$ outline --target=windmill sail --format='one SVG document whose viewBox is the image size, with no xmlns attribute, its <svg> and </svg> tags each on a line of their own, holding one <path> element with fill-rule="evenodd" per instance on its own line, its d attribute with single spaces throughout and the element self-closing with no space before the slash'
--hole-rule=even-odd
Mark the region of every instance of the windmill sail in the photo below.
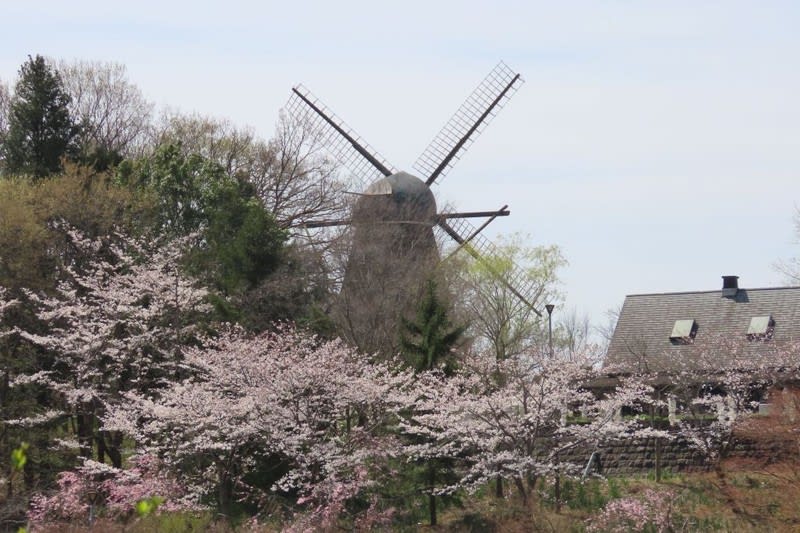
<svg viewBox="0 0 800 533">
<path fill-rule="evenodd" d="M 321 132 L 321 142 L 335 159 L 352 174 L 359 183 L 359 192 L 363 191 L 372 183 L 381 178 L 397 172 L 390 164 L 364 141 L 342 120 L 331 111 L 305 87 L 301 85 L 294 88 L 286 108 L 295 119 L 309 125 L 313 130 Z"/>
<path fill-rule="evenodd" d="M 523 81 L 520 75 L 511 70 L 505 63 L 500 62 L 486 77 L 466 100 L 419 157 L 413 166 L 420 176 L 427 177 L 426 183 L 430 185 L 439 178 L 443 177 L 489 123 L 506 102 L 516 91 Z"/>
<path fill-rule="evenodd" d="M 515 263 L 509 262 L 500 269 L 494 266 L 487 258 L 503 257 L 498 248 L 487 238 L 480 233 L 483 227 L 477 228 L 468 220 L 464 218 L 447 218 L 441 217 L 438 223 L 438 230 L 444 233 L 459 245 L 455 253 L 467 253 L 484 266 L 492 275 L 495 279 L 538 315 L 541 316 L 541 312 L 536 309 L 534 305 L 544 288 L 539 286 Z M 438 243 L 442 240 L 437 238 Z"/>
<path fill-rule="evenodd" d="M 346 336 L 364 351 L 395 353 L 399 317 L 412 315 L 425 281 L 441 259 L 437 245 L 445 240 L 453 240 L 457 245 L 449 248 L 452 253 L 467 253 L 493 277 L 516 309 L 528 309 L 541 316 L 535 307 L 543 289 L 517 265 L 507 259 L 480 231 L 497 217 L 510 215 L 506 205 L 496 211 L 454 212 L 450 210 L 438 213 L 431 185 L 449 170 L 522 83 L 522 78 L 501 61 L 488 75 L 462 105 L 413 166 L 420 176 L 396 171 L 349 127 L 306 89 L 301 86 L 294 88 L 287 107 L 292 116 L 313 128 L 332 155 L 362 183 L 350 217 L 337 220 L 305 221 L 304 227 L 314 228 L 353 224 L 352 241 L 335 312 Z M 468 221 L 469 217 L 489 219 L 478 229 Z"/>
</svg>

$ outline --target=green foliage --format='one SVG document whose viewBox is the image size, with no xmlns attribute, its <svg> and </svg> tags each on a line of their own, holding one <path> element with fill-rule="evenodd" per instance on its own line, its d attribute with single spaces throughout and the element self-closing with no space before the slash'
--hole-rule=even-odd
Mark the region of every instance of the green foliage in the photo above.
<svg viewBox="0 0 800 533">
<path fill-rule="evenodd" d="M 50 222 L 62 220 L 92 237 L 108 234 L 116 228 L 135 233 L 142 230 L 152 217 L 151 201 L 147 196 L 114 184 L 108 174 L 94 172 L 84 167 L 68 164 L 62 174 L 43 181 L 18 176 L 0 181 L 0 285 L 10 288 L 25 287 L 34 290 L 46 289 L 54 283 L 59 264 L 65 260 L 73 260 L 57 234 L 50 230 Z"/>
<path fill-rule="evenodd" d="M 216 266 L 216 280 L 219 288 L 229 293 L 241 287 L 253 288 L 277 267 L 281 259 L 281 250 L 287 234 L 279 228 L 274 219 L 255 198 L 243 198 L 234 181 L 229 180 L 224 188 L 220 188 L 208 211 L 208 226 L 204 235 L 209 246 L 200 256 L 201 264 L 212 264 Z"/>
<path fill-rule="evenodd" d="M 616 499 L 621 497 L 621 483 L 615 478 L 610 478 L 607 480 L 608 484 L 608 499 Z"/>
<path fill-rule="evenodd" d="M 185 156 L 178 144 L 167 144 L 159 147 L 151 157 L 119 167 L 118 175 L 122 183 L 153 190 L 158 203 L 159 225 L 161 230 L 177 235 L 185 235 L 199 230 L 207 220 L 206 208 L 216 199 L 217 191 L 225 189 L 227 177 L 220 166 L 196 154 Z"/>
<path fill-rule="evenodd" d="M 660 479 L 656 480 L 656 474 L 655 470 L 652 470 L 647 473 L 647 479 L 654 481 L 670 481 L 676 477 L 676 474 L 669 468 L 663 468 L 660 472 Z"/>
<path fill-rule="evenodd" d="M 210 513 L 163 512 L 151 513 L 145 516 L 139 516 L 139 519 L 131 523 L 120 526 L 118 530 L 127 533 L 150 533 L 154 532 L 165 533 L 214 532 L 228 532 L 234 530 L 222 522 L 214 523 L 214 516 Z M 96 526 L 93 530 L 99 530 Z M 116 528 L 110 531 L 117 531 Z"/>
<path fill-rule="evenodd" d="M 122 162 L 124 158 L 118 151 L 101 146 L 86 144 L 82 144 L 80 154 L 76 157 L 79 163 L 100 172 L 112 170 Z"/>
<path fill-rule="evenodd" d="M 493 351 L 498 360 L 529 350 L 541 349 L 547 345 L 547 318 L 543 319 L 526 303 L 519 298 L 502 280 L 514 280 L 515 289 L 522 290 L 535 308 L 543 308 L 546 303 L 558 304 L 563 298 L 558 289 L 559 282 L 558 271 L 568 263 L 557 246 L 528 246 L 529 238 L 517 234 L 499 241 L 492 255 L 481 253 L 478 261 L 473 254 L 479 254 L 467 245 L 462 251 L 446 262 L 451 276 L 459 294 L 458 311 L 470 324 L 470 333 L 476 338 L 476 347 Z"/>
<path fill-rule="evenodd" d="M 57 72 L 49 66 L 42 56 L 38 55 L 34 58 L 29 57 L 19 70 L 19 77 L 9 109 L 9 129 L 2 147 L 2 154 L 5 161 L 5 174 L 27 174 L 37 178 L 42 178 L 60 170 L 62 158 L 76 154 L 75 140 L 80 130 L 68 112 L 70 98 L 63 88 L 61 80 Z"/>
<path fill-rule="evenodd" d="M 138 501 L 135 505 L 135 509 L 136 513 L 140 516 L 147 516 L 156 511 L 160 505 L 164 502 L 164 498 L 157 496 L 153 496 Z"/>
<path fill-rule="evenodd" d="M 28 460 L 27 453 L 29 448 L 29 444 L 23 441 L 20 446 L 12 450 L 11 457 L 11 465 L 13 470 L 18 471 L 23 470 Z"/>
<path fill-rule="evenodd" d="M 338 337 L 336 327 L 327 311 L 333 293 L 331 280 L 322 266 L 323 259 L 316 249 L 294 243 L 288 243 L 281 252 L 281 262 L 274 271 L 254 288 L 241 293 L 235 299 L 235 306 L 229 305 L 226 310 L 237 312 L 229 315 L 250 331 L 264 331 L 272 328 L 274 323 L 287 320 L 294 321 L 298 326 L 330 339 Z"/>
<path fill-rule="evenodd" d="M 159 147 L 151 157 L 135 162 L 126 162 L 118 167 L 117 176 L 121 183 L 151 191 L 158 206 L 158 231 L 179 235 L 198 234 L 197 246 L 189 258 L 189 268 L 191 272 L 204 278 L 221 291 L 229 294 L 242 289 L 252 288 L 272 272 L 280 262 L 282 249 L 287 236 L 278 226 L 274 218 L 255 197 L 251 186 L 228 175 L 220 165 L 197 154 L 185 155 L 179 144 L 170 143 Z"/>
<path fill-rule="evenodd" d="M 410 321 L 403 319 L 403 331 L 401 335 L 401 345 L 407 364 L 418 372 L 435 369 L 441 367 L 447 375 L 453 374 L 457 366 L 453 350 L 465 331 L 465 326 L 452 327 L 448 315 L 446 307 L 437 294 L 437 285 L 432 279 L 426 283 L 424 296 L 419 305 L 415 321 Z"/>
<path fill-rule="evenodd" d="M 562 481 L 562 498 L 570 508 L 590 511 L 599 509 L 608 502 L 608 498 L 601 489 L 601 481 L 594 479 L 590 479 L 583 482 L 570 479 L 565 477 Z"/>
<path fill-rule="evenodd" d="M 448 376 L 453 374 L 458 367 L 454 349 L 465 330 L 465 326 L 452 327 L 448 315 L 448 310 L 437 293 L 437 284 L 432 280 L 428 280 L 425 286 L 425 292 L 418 309 L 415 322 L 402 319 L 401 345 L 407 364 L 417 372 L 422 372 L 439 368 Z M 439 458 L 433 457 L 425 460 L 408 472 L 410 479 L 427 501 L 431 526 L 437 523 L 437 502 L 445 504 L 459 504 L 458 495 L 436 496 L 432 494 L 438 486 L 445 486 L 455 481 L 455 461 L 451 458 Z"/>
<path fill-rule="evenodd" d="M 380 500 L 396 511 L 391 521 L 396 531 L 417 530 L 420 524 L 430 519 L 430 499 L 427 491 L 429 483 L 429 475 L 433 469 L 439 482 L 443 485 L 455 481 L 456 477 L 452 467 L 453 460 L 434 459 L 409 462 L 401 457 L 388 460 L 388 468 L 391 474 L 379 480 L 374 491 Z M 437 514 L 441 514 L 444 509 L 463 507 L 464 491 L 457 491 L 449 494 L 436 496 Z"/>
</svg>

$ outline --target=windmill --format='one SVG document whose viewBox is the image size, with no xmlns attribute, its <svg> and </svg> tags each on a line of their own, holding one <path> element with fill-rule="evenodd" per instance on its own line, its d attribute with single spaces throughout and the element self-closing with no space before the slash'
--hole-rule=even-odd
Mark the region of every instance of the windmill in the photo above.
<svg viewBox="0 0 800 533">
<path fill-rule="evenodd" d="M 491 270 L 493 266 L 483 257 L 495 255 L 493 245 L 480 232 L 497 217 L 510 215 L 506 205 L 495 211 L 462 212 L 438 211 L 431 185 L 438 184 L 523 82 L 520 75 L 501 62 L 483 80 L 440 131 L 413 165 L 416 175 L 395 169 L 348 126 L 303 86 L 294 87 L 286 108 L 292 116 L 320 132 L 328 151 L 349 171 L 359 185 L 351 215 L 348 219 L 307 221 L 302 224 L 307 228 L 352 225 L 354 232 L 341 292 L 342 310 L 340 320 L 351 333 L 351 339 L 364 350 L 373 351 L 386 346 L 386 340 L 394 340 L 400 316 L 408 313 L 415 303 L 422 285 L 440 259 L 437 243 L 445 239 L 455 241 L 456 247 L 451 254 L 464 250 Z M 538 295 L 528 286 L 520 269 L 515 266 L 504 274 L 496 273 L 499 282 L 541 317 L 533 305 Z M 473 218 L 486 218 L 477 228 L 468 221 Z M 434 232 L 444 234 L 439 240 Z"/>
</svg>

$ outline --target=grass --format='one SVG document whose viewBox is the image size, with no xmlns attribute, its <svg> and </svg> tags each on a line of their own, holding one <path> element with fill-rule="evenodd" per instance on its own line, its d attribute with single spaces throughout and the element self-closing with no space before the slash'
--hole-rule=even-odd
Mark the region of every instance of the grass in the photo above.
<svg viewBox="0 0 800 533">
<path fill-rule="evenodd" d="M 671 493 L 673 531 L 712 532 L 781 532 L 800 531 L 800 463 L 765 465 L 728 461 L 720 473 L 674 473 L 658 482 L 646 476 L 604 479 L 562 480 L 562 503 L 560 513 L 555 511 L 552 484 L 539 481 L 532 497 L 524 504 L 516 494 L 512 485 L 506 484 L 505 498 L 496 498 L 491 487 L 463 497 L 463 505 L 450 507 L 440 513 L 440 525 L 434 528 L 420 524 L 397 526 L 396 531 L 521 532 L 531 531 L 552 532 L 584 532 L 589 518 L 598 514 L 607 503 L 619 498 L 640 497 L 647 490 Z M 126 524 L 98 521 L 90 531 L 141 533 L 155 531 L 169 533 L 199 532 L 224 533 L 240 530 L 209 513 L 198 515 L 168 513 L 137 518 Z M 36 531 L 67 533 L 88 531 L 86 524 L 71 524 Z M 261 531 L 280 531 L 278 524 L 262 526 Z"/>
<path fill-rule="evenodd" d="M 552 499 L 552 488 L 544 483 L 539 487 L 541 496 L 538 500 L 524 504 L 509 489 L 506 499 L 498 500 L 488 495 L 465 499 L 465 510 L 452 509 L 442 517 L 441 531 L 509 531 L 578 532 L 585 531 L 587 519 L 596 514 L 607 502 L 620 497 L 635 497 L 648 489 L 674 493 L 672 512 L 674 531 L 710 532 L 800 532 L 800 465 L 794 463 L 765 466 L 729 462 L 724 465 L 722 478 L 714 472 L 685 474 L 675 473 L 658 483 L 646 477 L 611 478 L 607 480 L 587 480 L 584 484 L 574 481 L 562 484 L 563 501 L 560 513 L 556 513 Z"/>
<path fill-rule="evenodd" d="M 201 532 L 210 533 L 230 533 L 234 531 L 229 525 L 222 521 L 215 520 L 213 515 L 209 513 L 195 515 L 184 513 L 164 513 L 135 519 L 127 523 L 120 523 L 101 518 L 94 522 L 91 528 L 86 523 L 56 524 L 34 529 L 36 533 L 81 533 L 85 532 L 122 533 L 197 533 Z"/>
</svg>

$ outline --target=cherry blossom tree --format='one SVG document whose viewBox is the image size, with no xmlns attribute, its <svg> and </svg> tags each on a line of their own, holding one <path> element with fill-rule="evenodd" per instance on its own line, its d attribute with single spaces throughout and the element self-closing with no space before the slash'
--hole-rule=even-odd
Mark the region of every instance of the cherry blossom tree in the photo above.
<svg viewBox="0 0 800 533">
<path fill-rule="evenodd" d="M 157 510 L 168 512 L 201 510 L 199 506 L 187 497 L 187 490 L 164 471 L 159 461 L 152 456 L 135 456 L 129 459 L 130 467 L 124 470 L 90 460 L 73 470 L 61 472 L 57 479 L 58 490 L 50 494 L 39 493 L 32 496 L 28 513 L 29 524 L 35 528 L 56 523 L 89 520 L 90 526 L 101 506 L 105 516 L 117 520 L 127 518 L 135 514 L 143 502 L 158 502 Z"/>
<path fill-rule="evenodd" d="M 520 496 L 526 500 L 539 477 L 577 471 L 577 467 L 563 463 L 561 457 L 577 447 L 593 446 L 609 440 L 649 436 L 653 430 L 639 426 L 635 420 L 623 420 L 614 415 L 624 406 L 635 407 L 648 404 L 651 389 L 635 380 L 626 381 L 601 398 L 587 388 L 587 383 L 596 375 L 591 361 L 577 357 L 570 361 L 538 359 L 522 354 L 498 361 L 493 352 L 487 352 L 473 357 L 456 376 L 446 380 L 441 374 L 429 373 L 419 376 L 415 389 L 408 392 L 416 396 L 412 413 L 400 423 L 404 433 L 419 437 L 420 444 L 408 446 L 406 452 L 413 458 L 453 457 L 462 459 L 462 475 L 457 483 L 432 489 L 437 493 L 444 494 L 463 488 L 474 490 L 493 479 L 504 478 L 512 480 Z M 570 421 L 573 412 L 581 412 L 581 424 Z"/>
<path fill-rule="evenodd" d="M 748 423 L 757 411 L 761 401 L 768 400 L 767 393 L 770 389 L 797 382 L 800 372 L 800 346 L 793 342 L 776 342 L 768 335 L 746 338 L 712 337 L 695 341 L 692 355 L 675 361 L 675 370 L 666 376 L 657 376 L 658 380 L 668 382 L 669 401 L 675 408 L 670 417 L 674 432 L 702 455 L 715 474 L 717 488 L 733 509 L 743 512 L 743 503 L 737 499 L 737 489 L 729 484 L 724 460 L 735 447 L 737 439 L 736 429 Z"/>
<path fill-rule="evenodd" d="M 182 479 L 199 494 L 213 496 L 225 512 L 235 498 L 259 499 L 274 494 L 297 496 L 300 502 L 319 509 L 348 492 L 357 492 L 367 481 L 359 469 L 398 450 L 396 445 L 383 429 L 393 410 L 389 401 L 395 390 L 411 382 L 410 373 L 392 370 L 387 364 L 372 363 L 340 341 L 322 341 L 286 325 L 273 332 L 252 336 L 235 327 L 222 329 L 216 338 L 207 339 L 201 347 L 187 348 L 184 361 L 196 370 L 194 376 L 175 385 L 154 399 L 133 391 L 125 395 L 126 401 L 115 406 L 105 418 L 105 430 L 119 430 L 134 438 L 144 452 L 160 457 L 166 464 L 182 475 Z M 281 472 L 267 487 L 247 481 L 267 465 Z"/>
<path fill-rule="evenodd" d="M 4 327 L 4 322 L 2 319 L 6 311 L 19 304 L 18 300 L 12 299 L 4 288 L 0 287 L 0 340 L 9 335 L 10 331 L 8 328 Z M 0 486 L 10 485 L 10 480 L 0 474 Z M 8 377 L 6 370 L 2 368 L 2 380 L 7 381 Z"/>
<path fill-rule="evenodd" d="M 674 509 L 675 493 L 671 491 L 656 491 L 652 489 L 646 489 L 637 497 L 629 497 L 612 500 L 599 513 L 588 520 L 586 531 L 590 533 L 596 533 L 612 531 L 652 531 L 656 533 L 664 533 L 677 530 L 682 530 L 687 524 L 679 524 Z"/>
<path fill-rule="evenodd" d="M 64 266 L 64 274 L 53 295 L 26 292 L 27 299 L 44 327 L 44 334 L 17 329 L 14 333 L 53 356 L 52 364 L 36 373 L 11 376 L 11 386 L 34 383 L 44 386 L 58 399 L 56 410 L 47 412 L 52 416 L 67 415 L 75 422 L 78 445 L 83 456 L 88 457 L 95 442 L 100 463 L 107 454 L 116 468 L 121 466 L 121 434 L 95 433 L 98 417 L 127 390 L 153 391 L 166 386 L 184 373 L 181 348 L 195 332 L 196 327 L 189 318 L 192 314 L 207 311 L 206 291 L 180 272 L 181 243 L 176 241 L 163 246 L 134 241 L 121 235 L 104 239 L 91 239 L 65 224 L 55 224 L 55 230 L 63 232 L 80 257 L 90 258 L 83 265 L 75 261 Z"/>
<path fill-rule="evenodd" d="M 672 383 L 670 390 L 678 415 L 674 420 L 681 435 L 685 437 L 691 445 L 705 456 L 712 466 L 717 468 L 734 443 L 734 428 L 754 414 L 769 389 L 784 383 L 796 381 L 800 373 L 800 347 L 794 343 L 775 343 L 767 338 L 735 339 L 725 338 L 710 338 L 703 341 L 697 341 L 693 357 L 676 361 L 676 370 L 668 379 Z"/>
</svg>

